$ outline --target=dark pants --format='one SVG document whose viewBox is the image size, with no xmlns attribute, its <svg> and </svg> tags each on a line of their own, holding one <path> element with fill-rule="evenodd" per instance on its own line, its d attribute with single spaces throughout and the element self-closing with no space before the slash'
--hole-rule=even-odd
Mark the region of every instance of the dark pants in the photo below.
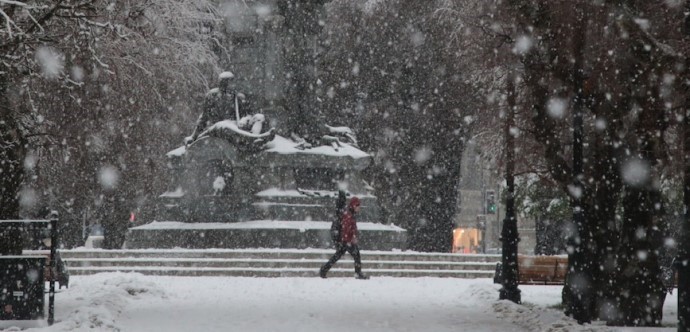
<svg viewBox="0 0 690 332">
<path fill-rule="evenodd" d="M 331 268 L 345 253 L 345 252 L 349 252 L 353 258 L 355 263 L 354 264 L 355 271 L 359 276 L 361 273 L 361 259 L 358 247 L 356 244 L 337 244 L 335 253 L 329 260 L 326 264 L 321 267 L 321 274 L 325 275 Z"/>
</svg>

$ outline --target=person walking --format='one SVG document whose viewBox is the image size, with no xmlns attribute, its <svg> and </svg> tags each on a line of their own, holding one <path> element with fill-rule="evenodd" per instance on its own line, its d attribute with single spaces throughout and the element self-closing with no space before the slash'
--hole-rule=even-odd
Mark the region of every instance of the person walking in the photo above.
<svg viewBox="0 0 690 332">
<path fill-rule="evenodd" d="M 343 213 L 341 222 L 340 243 L 336 243 L 336 252 L 321 268 L 319 274 L 321 278 L 326 278 L 328 272 L 335 263 L 347 252 L 354 258 L 354 266 L 357 279 L 368 279 L 368 277 L 362 273 L 360 252 L 357 243 L 357 233 L 356 214 L 359 213 L 361 203 L 359 197 L 351 197 L 347 210 Z"/>
</svg>

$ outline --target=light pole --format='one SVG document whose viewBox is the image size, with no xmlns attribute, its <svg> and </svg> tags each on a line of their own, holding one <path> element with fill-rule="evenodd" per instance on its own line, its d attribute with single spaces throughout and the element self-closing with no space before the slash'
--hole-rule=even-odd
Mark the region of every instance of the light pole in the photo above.
<svg viewBox="0 0 690 332">
<path fill-rule="evenodd" d="M 507 90 L 508 94 L 507 98 L 508 106 L 504 130 L 506 154 L 506 180 L 507 184 L 506 213 L 504 220 L 500 239 L 502 243 L 502 287 L 499 292 L 499 299 L 505 299 L 517 303 L 521 303 L 521 292 L 518 288 L 518 280 L 519 274 L 517 258 L 518 253 L 517 248 L 518 240 L 517 221 L 515 216 L 514 201 L 514 138 L 511 131 L 514 121 L 514 112 L 516 105 L 516 100 L 515 77 L 511 74 L 508 79 L 507 86 Z"/>
</svg>

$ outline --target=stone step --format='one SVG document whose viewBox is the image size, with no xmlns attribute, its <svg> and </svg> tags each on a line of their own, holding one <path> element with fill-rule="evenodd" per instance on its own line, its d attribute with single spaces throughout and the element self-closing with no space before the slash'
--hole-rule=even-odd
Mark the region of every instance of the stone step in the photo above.
<svg viewBox="0 0 690 332">
<path fill-rule="evenodd" d="M 94 267 L 70 268 L 70 275 L 88 275 L 106 272 L 123 272 L 128 273 L 133 272 L 148 275 L 181 276 L 213 276 L 236 277 L 318 277 L 318 270 L 314 269 L 284 268 L 285 269 L 237 268 L 204 268 L 190 269 L 182 268 L 134 267 L 125 266 L 116 268 L 110 267 Z M 372 277 L 442 277 L 465 278 L 489 278 L 493 277 L 493 271 L 480 271 L 424 270 L 414 270 L 364 269 L 364 273 Z M 341 278 L 345 277 L 350 278 L 354 276 L 354 269 L 340 268 L 333 268 L 328 275 L 329 278 Z"/>
<path fill-rule="evenodd" d="M 317 270 L 325 263 L 327 259 L 229 259 L 207 258 L 202 259 L 194 258 L 72 258 L 64 259 L 69 269 L 87 267 L 118 267 L 122 266 L 133 267 L 174 267 L 195 269 L 200 268 L 299 268 Z M 362 260 L 364 269 L 423 270 L 451 270 L 455 271 L 466 270 L 494 271 L 496 263 L 476 262 L 447 262 L 425 261 L 388 261 Z M 344 258 L 339 261 L 338 265 L 345 266 L 354 264 L 353 260 Z"/>
<path fill-rule="evenodd" d="M 72 275 L 85 275 L 103 272 L 135 272 L 151 275 L 186 276 L 283 277 L 318 277 L 318 269 L 333 255 L 333 250 L 310 249 L 306 250 L 292 249 L 224 249 L 202 250 L 164 249 L 121 250 L 77 250 L 61 250 L 61 256 Z M 495 265 L 500 259 L 500 255 L 476 255 L 431 253 L 372 251 L 362 251 L 363 263 L 363 270 L 368 274 L 375 277 L 445 277 L 466 278 L 489 278 L 494 276 Z M 330 272 L 329 277 L 352 277 L 354 261 L 346 254 Z"/>
<path fill-rule="evenodd" d="M 61 250 L 61 254 L 64 260 L 83 258 L 192 258 L 239 259 L 303 259 L 326 260 L 332 256 L 334 250 L 313 250 L 283 249 L 277 250 L 271 249 L 239 250 L 227 249 L 205 250 L 148 249 L 134 250 L 88 250 L 78 249 L 76 250 Z M 363 259 L 369 261 L 415 261 L 452 262 L 478 262 L 495 264 L 501 260 L 501 255 L 463 254 L 436 253 L 398 252 L 376 251 L 361 251 Z"/>
</svg>

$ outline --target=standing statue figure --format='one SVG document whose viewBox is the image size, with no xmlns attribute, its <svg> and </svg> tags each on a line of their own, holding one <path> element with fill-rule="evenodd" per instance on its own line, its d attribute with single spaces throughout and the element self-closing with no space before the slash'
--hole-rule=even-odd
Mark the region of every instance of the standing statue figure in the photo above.
<svg viewBox="0 0 690 332">
<path fill-rule="evenodd" d="M 203 104 L 203 110 L 197 121 L 195 129 L 192 135 L 185 137 L 184 142 L 187 145 L 195 141 L 204 131 L 217 122 L 225 120 L 236 120 L 239 126 L 240 120 L 251 113 L 251 111 L 248 99 L 245 94 L 237 91 L 234 73 L 227 71 L 219 74 L 219 86 L 210 90 L 205 96 Z M 263 123 L 263 116 L 260 116 L 261 119 L 257 119 L 250 121 L 252 125 L 257 122 Z M 257 116 L 249 116 L 250 120 Z"/>
</svg>

